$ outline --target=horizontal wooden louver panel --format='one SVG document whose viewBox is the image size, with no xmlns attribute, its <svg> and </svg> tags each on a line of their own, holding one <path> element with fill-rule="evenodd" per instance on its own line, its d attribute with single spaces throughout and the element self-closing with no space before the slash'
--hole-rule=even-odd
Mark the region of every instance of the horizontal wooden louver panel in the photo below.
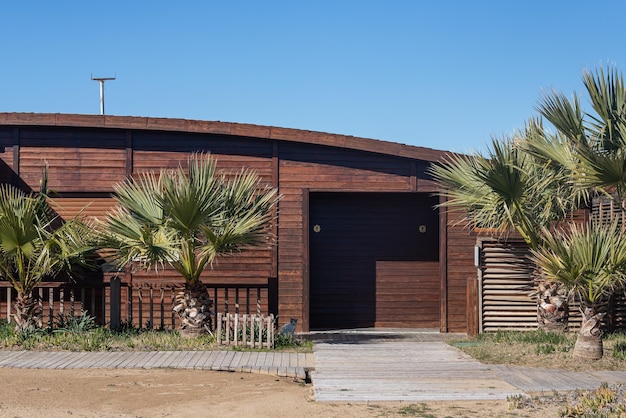
<svg viewBox="0 0 626 418">
<path fill-rule="evenodd" d="M 529 294 L 533 289 L 531 277 L 532 266 L 530 262 L 528 249 L 521 243 L 484 242 L 481 250 L 482 287 L 481 291 L 482 299 L 482 328 L 484 332 L 506 329 L 506 330 L 535 329 L 537 324 L 536 315 L 536 304 Z"/>
<path fill-rule="evenodd" d="M 480 261 L 481 259 L 482 284 L 481 288 L 482 306 L 482 328 L 483 332 L 502 330 L 531 330 L 537 328 L 537 313 L 536 300 L 530 295 L 534 288 L 532 277 L 533 265 L 528 247 L 522 242 L 504 242 L 488 241 L 482 243 Z M 569 328 L 573 330 L 579 328 L 581 318 L 577 304 L 570 304 Z"/>
</svg>

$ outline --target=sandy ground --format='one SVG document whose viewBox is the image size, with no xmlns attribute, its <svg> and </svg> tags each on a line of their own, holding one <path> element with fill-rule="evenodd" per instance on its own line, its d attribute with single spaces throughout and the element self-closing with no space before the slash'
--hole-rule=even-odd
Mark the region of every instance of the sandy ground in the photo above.
<svg viewBox="0 0 626 418">
<path fill-rule="evenodd" d="M 437 402 L 406 404 L 398 403 L 352 404 L 318 403 L 314 401 L 312 384 L 307 385 L 290 379 L 258 374 L 163 369 L 153 370 L 45 370 L 0 368 L 0 417 L 245 417 L 382 417 L 386 416 L 455 417 L 460 416 L 475 417 L 541 416 L 552 416 L 553 411 L 509 411 L 507 401 L 461 402 Z"/>
</svg>

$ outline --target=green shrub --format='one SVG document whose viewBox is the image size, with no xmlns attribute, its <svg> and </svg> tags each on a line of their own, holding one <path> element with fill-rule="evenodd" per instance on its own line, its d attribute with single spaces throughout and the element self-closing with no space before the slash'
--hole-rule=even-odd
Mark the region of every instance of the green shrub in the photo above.
<svg viewBox="0 0 626 418">
<path fill-rule="evenodd" d="M 626 341 L 619 341 L 621 342 L 616 342 L 613 348 L 613 354 L 612 352 L 613 357 L 618 359 L 625 360 L 626 360 Z"/>
<path fill-rule="evenodd" d="M 59 314 L 57 320 L 56 328 L 53 332 L 71 332 L 75 333 L 86 332 L 96 329 L 98 326 L 95 320 L 95 317 L 89 315 L 87 311 L 82 311 L 79 316 L 75 316 L 68 314 Z"/>
</svg>

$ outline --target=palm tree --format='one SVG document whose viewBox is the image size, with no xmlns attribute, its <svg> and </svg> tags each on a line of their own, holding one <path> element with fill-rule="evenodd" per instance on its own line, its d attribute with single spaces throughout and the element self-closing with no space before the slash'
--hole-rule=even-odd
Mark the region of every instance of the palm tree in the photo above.
<svg viewBox="0 0 626 418">
<path fill-rule="evenodd" d="M 211 301 L 201 278 L 202 272 L 214 262 L 217 256 L 241 251 L 252 246 L 270 245 L 270 235 L 268 229 L 273 217 L 272 209 L 280 197 L 274 188 L 262 186 L 260 177 L 250 170 L 244 170 L 232 176 L 216 174 L 216 162 L 207 154 L 193 154 L 188 161 L 188 175 L 182 167 L 175 170 L 163 170 L 159 173 L 144 173 L 117 186 L 115 190 L 119 207 L 110 213 L 102 224 L 103 246 L 109 249 L 109 255 L 119 267 L 132 265 L 136 268 L 155 269 L 171 266 L 185 279 L 185 289 L 177 295 L 174 309 L 181 321 L 181 329 L 186 336 L 209 332 L 211 328 Z"/>
<path fill-rule="evenodd" d="M 40 313 L 37 301 L 33 297 L 32 292 L 44 279 L 62 274 L 71 278 L 76 277 L 86 269 L 94 267 L 93 246 L 91 239 L 90 228 L 76 217 L 56 227 L 59 221 L 54 215 L 47 200 L 46 176 L 45 172 L 40 194 L 27 194 L 8 184 L 0 184 L 0 269 L 3 279 L 7 280 L 17 292 L 15 307 L 16 332 L 29 330 L 35 328 Z"/>
<path fill-rule="evenodd" d="M 537 159 L 559 165 L 569 172 L 572 185 L 581 195 L 592 196 L 599 193 L 608 196 L 613 196 L 622 207 L 626 191 L 626 86 L 621 73 L 614 69 L 605 71 L 601 68 L 595 72 L 584 71 L 583 80 L 593 112 L 585 112 L 581 109 L 580 98 L 574 94 L 570 100 L 564 94 L 554 91 L 544 97 L 537 106 L 540 114 L 556 128 L 556 133 L 548 135 L 530 137 L 523 147 Z"/>
<path fill-rule="evenodd" d="M 463 221 L 469 225 L 489 227 L 503 234 L 516 229 L 532 250 L 537 252 L 555 245 L 552 235 L 566 215 L 576 208 L 588 206 L 592 199 L 600 195 L 614 200 L 623 212 L 626 189 L 626 87 L 621 73 L 612 69 L 605 71 L 600 69 L 594 72 L 585 71 L 583 81 L 594 113 L 583 111 L 577 94 L 570 99 L 561 93 L 553 91 L 542 98 L 537 108 L 542 117 L 556 129 L 554 133 L 544 128 L 542 120 L 530 120 L 522 134 L 500 146 L 495 143 L 488 156 L 453 156 L 433 170 L 434 177 L 444 186 L 443 195 L 449 199 L 444 205 L 464 210 Z M 541 327 L 543 318 L 550 320 L 550 314 L 542 305 L 555 307 L 547 302 L 553 296 L 542 292 L 557 289 L 538 280 L 538 319 Z"/>
<path fill-rule="evenodd" d="M 471 228 L 477 227 L 490 229 L 503 238 L 517 232 L 533 251 L 544 245 L 546 229 L 564 220 L 579 202 L 569 184 L 566 171 L 555 165 L 542 164 L 518 146 L 526 137 L 540 134 L 543 128 L 536 122 L 531 121 L 515 138 L 494 139 L 486 155 L 475 153 L 471 155 L 452 154 L 442 163 L 432 167 L 431 174 L 442 187 L 440 194 L 446 197 L 444 206 L 460 214 L 460 222 Z M 539 327 L 548 330 L 563 331 L 567 329 L 568 314 L 565 293 L 560 287 L 545 283 L 535 276 Z"/>
<path fill-rule="evenodd" d="M 588 202 L 595 198 L 600 199 L 611 199 L 621 211 L 616 219 L 605 220 L 600 217 L 593 218 L 600 221 L 592 227 L 603 230 L 607 225 L 624 218 L 624 201 L 626 190 L 626 87 L 622 74 L 615 69 L 609 68 L 606 72 L 601 68 L 595 72 L 585 71 L 583 75 L 583 81 L 592 111 L 583 111 L 579 96 L 575 94 L 570 98 L 559 92 L 553 91 L 542 98 L 538 106 L 538 111 L 555 129 L 555 133 L 546 133 L 527 137 L 522 147 L 536 159 L 542 163 L 560 167 L 567 172 L 572 186 L 579 198 Z M 609 281 L 599 280 L 598 285 L 606 288 L 606 292 L 598 290 L 599 293 L 612 292 L 620 288 Z M 591 245 L 594 241 L 587 239 L 579 239 L 575 245 Z M 586 250 L 589 254 L 597 254 L 596 250 L 592 246 Z M 621 283 L 617 274 L 608 276 Z M 580 234 L 571 234 L 578 238 Z M 568 282 L 562 281 L 569 287 Z"/>
<path fill-rule="evenodd" d="M 533 252 L 535 262 L 544 277 L 564 284 L 573 298 L 581 303 L 581 310 L 583 317 L 573 355 L 580 358 L 599 359 L 603 356 L 602 333 L 600 322 L 605 315 L 603 307 L 614 291 L 623 287 L 626 283 L 626 239 L 617 223 L 613 223 L 609 226 L 596 227 L 571 225 L 569 230 L 558 230 L 546 235 L 545 244 Z"/>
</svg>

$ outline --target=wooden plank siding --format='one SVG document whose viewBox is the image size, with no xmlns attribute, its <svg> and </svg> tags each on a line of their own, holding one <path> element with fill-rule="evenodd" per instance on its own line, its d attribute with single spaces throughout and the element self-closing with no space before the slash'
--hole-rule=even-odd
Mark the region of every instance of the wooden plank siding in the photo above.
<svg viewBox="0 0 626 418">
<path fill-rule="evenodd" d="M 308 243 L 305 235 L 311 226 L 303 216 L 305 202 L 305 189 L 309 191 L 330 191 L 342 193 L 355 192 L 411 192 L 417 182 L 411 179 L 411 161 L 370 153 L 305 144 L 280 143 L 280 177 L 279 186 L 283 198 L 279 205 L 278 246 L 280 310 L 282 318 L 302 318 L 310 310 L 308 295 L 309 289 L 303 286 L 308 281 L 302 277 L 309 275 L 308 254 L 302 254 L 301 248 L 308 248 Z M 425 177 L 423 172 L 419 172 L 421 177 Z"/>
<path fill-rule="evenodd" d="M 391 327 L 438 328 L 440 323 L 439 288 L 439 263 L 424 261 L 406 261 L 402 262 L 394 261 L 377 261 L 376 266 L 376 327 Z"/>
<path fill-rule="evenodd" d="M 17 171 L 15 165 L 16 158 L 15 157 L 19 149 L 17 136 L 19 135 L 19 129 L 14 127 L 6 127 L 0 126 L 0 182 L 17 185 Z"/>
<path fill-rule="evenodd" d="M 0 181 L 18 183 L 26 189 L 38 190 L 43 162 L 48 162 L 51 188 L 56 192 L 57 211 L 61 217 L 68 218 L 79 212 L 84 204 L 88 205 L 84 212 L 87 217 L 102 217 L 114 204 L 111 194 L 116 183 L 141 172 L 184 166 L 189 155 L 198 152 L 209 152 L 217 158 L 217 167 L 222 172 L 233 173 L 246 166 L 258 172 L 264 183 L 279 188 L 282 197 L 277 210 L 278 219 L 272 229 L 276 236 L 275 246 L 221 258 L 202 278 L 207 284 L 260 285 L 268 289 L 263 297 L 263 308 L 277 313 L 281 323 L 297 317 L 300 331 L 309 331 L 309 232 L 309 199 L 312 194 L 323 192 L 344 193 L 415 193 L 425 195 L 435 192 L 437 187 L 427 173 L 428 165 L 446 156 L 446 152 L 362 138 L 282 128 L 230 123 L 150 118 L 79 115 L 0 113 L 0 157 Z M 438 312 L 436 317 L 430 317 L 422 323 L 431 326 L 435 320 L 442 331 L 462 332 L 466 331 L 466 281 L 477 273 L 473 266 L 473 250 L 475 236 L 448 220 L 441 225 L 437 283 L 432 283 L 433 273 L 429 267 L 428 280 L 420 275 L 421 268 L 407 276 L 414 284 L 425 283 L 435 288 L 424 291 L 423 305 Z M 181 283 L 175 272 L 167 269 L 159 272 L 129 272 L 126 280 L 134 286 Z M 391 303 L 381 292 L 381 326 L 404 323 L 401 312 L 384 306 Z M 390 287 L 400 277 L 383 274 Z M 138 294 L 126 295 L 138 304 Z M 131 314 L 140 315 L 135 302 Z M 407 303 L 399 297 L 397 306 Z M 167 318 L 152 318 L 160 323 Z"/>
<path fill-rule="evenodd" d="M 20 177 L 32 190 L 39 191 L 43 167 L 48 166 L 49 181 L 48 186 L 51 191 L 58 192 L 81 192 L 85 190 L 92 192 L 113 192 L 113 186 L 126 178 L 125 167 L 126 160 L 124 150 L 113 150 L 94 148 L 79 148 L 69 149 L 57 147 L 37 147 L 21 145 L 20 150 Z M 107 155 L 106 160 L 101 157 Z"/>
<path fill-rule="evenodd" d="M 467 280 L 477 277 L 477 271 L 474 265 L 474 246 L 476 242 L 476 234 L 458 223 L 458 214 L 451 212 L 447 214 L 446 245 L 447 262 L 446 266 L 447 270 L 447 281 L 445 284 L 447 299 L 447 317 L 446 332 L 465 332 L 467 328 Z"/>
<path fill-rule="evenodd" d="M 48 201 L 53 209 L 62 219 L 67 220 L 80 215 L 92 220 L 98 219 L 103 220 L 108 212 L 116 206 L 116 202 L 109 194 L 101 196 L 90 195 L 75 197 L 56 196 Z"/>
</svg>

